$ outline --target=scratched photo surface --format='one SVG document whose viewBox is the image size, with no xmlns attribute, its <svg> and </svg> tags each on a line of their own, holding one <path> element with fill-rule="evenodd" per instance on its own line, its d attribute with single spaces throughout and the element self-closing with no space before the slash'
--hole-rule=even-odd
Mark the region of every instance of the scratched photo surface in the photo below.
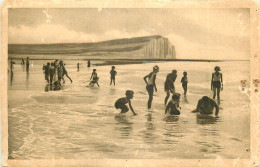
<svg viewBox="0 0 260 167">
<path fill-rule="evenodd" d="M 9 8 L 8 14 L 8 158 L 20 160 L 41 159 L 80 159 L 103 158 L 126 159 L 165 159 L 172 158 L 195 159 L 213 159 L 217 158 L 234 159 L 250 159 L 250 111 L 249 107 L 250 39 L 250 10 L 246 8 L 228 9 L 202 9 L 112 8 L 103 9 L 85 8 L 77 9 Z M 166 94 L 165 83 L 167 76 L 175 69 L 174 91 L 178 97 L 174 104 L 178 103 L 180 115 L 165 114 L 165 100 Z M 204 96 L 208 96 L 219 109 L 218 117 L 214 116 L 217 108 L 214 106 L 213 114 L 202 114 L 195 112 L 198 102 Z M 212 74 L 215 80 L 214 68 L 219 65 L 223 83 L 220 93 L 220 99 L 216 96 L 214 101 L 211 88 Z M 129 111 L 121 114 L 121 109 L 116 109 L 115 103 L 119 98 L 126 97 L 126 90 L 134 91 L 132 99 L 127 95 L 126 105 Z M 151 78 L 155 80 L 157 90 L 151 95 L 143 78 L 155 70 L 160 71 L 146 78 L 148 84 L 154 83 Z M 187 72 L 187 93 L 184 94 L 182 81 L 184 71 Z M 151 106 L 148 110 L 148 100 L 152 97 Z M 172 102 L 172 92 L 167 102 Z M 129 100 L 134 111 L 132 113 Z M 112 79 L 114 74 L 115 84 Z M 113 65 L 115 69 L 111 71 Z"/>
</svg>

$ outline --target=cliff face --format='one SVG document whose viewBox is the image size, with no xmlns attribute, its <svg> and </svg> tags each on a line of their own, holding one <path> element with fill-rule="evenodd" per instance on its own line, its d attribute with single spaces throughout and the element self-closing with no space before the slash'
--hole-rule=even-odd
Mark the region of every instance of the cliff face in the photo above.
<svg viewBox="0 0 260 167">
<path fill-rule="evenodd" d="M 65 44 L 20 44 L 8 44 L 8 53 L 12 55 L 13 54 L 31 54 L 35 55 L 39 54 L 43 55 L 44 54 L 51 56 L 53 54 L 57 55 L 58 54 L 66 56 L 80 56 L 92 58 L 99 58 L 110 59 L 116 58 L 121 59 L 125 58 L 130 59 L 174 59 L 176 58 L 174 46 L 170 43 L 168 39 L 158 35 L 156 36 L 151 36 L 139 37 L 126 39 L 117 39 L 113 40 L 94 43 Z"/>
<path fill-rule="evenodd" d="M 170 58 L 174 59 L 175 57 L 175 50 L 173 46 L 171 44 L 167 38 L 159 37 L 161 38 L 153 39 L 148 43 L 148 44 L 144 46 L 144 57 L 146 58 L 150 58 L 150 59 L 154 58 L 158 58 L 163 59 L 167 58 L 171 59 Z"/>
</svg>

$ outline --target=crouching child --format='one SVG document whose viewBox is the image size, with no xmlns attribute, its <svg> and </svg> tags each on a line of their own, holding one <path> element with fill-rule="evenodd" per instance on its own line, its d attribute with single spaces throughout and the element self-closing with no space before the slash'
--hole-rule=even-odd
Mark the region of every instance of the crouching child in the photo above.
<svg viewBox="0 0 260 167">
<path fill-rule="evenodd" d="M 168 112 L 170 112 L 171 115 L 180 115 L 180 109 L 179 111 L 180 105 L 179 107 L 180 99 L 180 94 L 178 93 L 174 93 L 172 97 L 172 98 L 167 105 L 166 109 L 165 110 L 165 114 Z"/>
<path fill-rule="evenodd" d="M 125 94 L 127 96 L 125 97 L 119 98 L 115 103 L 115 108 L 117 109 L 121 109 L 121 113 L 125 113 L 129 111 L 130 108 L 134 115 L 136 115 L 136 114 L 133 109 L 131 103 L 131 99 L 133 99 L 134 92 L 130 90 L 127 90 Z M 127 104 L 128 102 L 129 106 L 129 108 L 127 107 L 126 103 Z"/>
</svg>

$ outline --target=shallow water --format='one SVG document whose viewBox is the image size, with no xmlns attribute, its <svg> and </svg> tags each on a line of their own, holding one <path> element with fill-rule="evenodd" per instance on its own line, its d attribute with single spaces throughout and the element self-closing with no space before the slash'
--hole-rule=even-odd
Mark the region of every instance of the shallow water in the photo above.
<svg viewBox="0 0 260 167">
<path fill-rule="evenodd" d="M 9 114 L 8 126 L 9 130 L 9 158 L 18 159 L 29 159 L 64 158 L 68 159 L 97 158 L 214 158 L 218 157 L 227 158 L 249 158 L 250 152 L 249 98 L 245 92 L 241 92 L 240 80 L 249 80 L 249 62 L 219 62 L 215 63 L 201 62 L 170 62 L 150 63 L 134 65 L 117 65 L 116 86 L 109 86 L 110 78 L 109 73 L 111 66 L 99 66 L 95 67 L 100 78 L 99 83 L 101 87 L 87 87 L 92 70 L 86 66 L 86 62 L 80 61 L 80 72 L 76 72 L 76 65 L 78 61 L 72 60 L 65 61 L 68 74 L 72 78 L 73 84 L 67 79 L 61 91 L 48 91 L 42 69 L 42 64 L 47 62 L 33 60 L 29 74 L 25 72 L 20 64 L 15 64 L 12 83 L 9 75 L 8 92 Z M 221 93 L 221 100 L 219 118 L 198 119 L 191 111 L 195 109 L 198 100 L 205 95 L 212 96 L 210 85 L 211 74 L 215 65 L 219 65 L 222 70 L 224 82 L 224 89 Z M 188 94 L 181 97 L 181 116 L 168 116 L 164 114 L 164 100 L 165 94 L 163 86 L 166 76 L 173 69 L 178 69 L 178 77 L 175 83 L 176 91 L 183 94 L 180 81 L 184 70 L 188 72 Z M 160 71 L 157 75 L 157 84 L 158 92 L 155 92 L 151 110 L 146 109 L 148 97 L 143 77 L 150 72 L 155 64 L 160 67 Z M 131 112 L 117 117 L 119 111 L 114 108 L 114 103 L 118 98 L 123 97 L 128 88 L 135 92 L 132 104 L 137 116 L 133 116 Z"/>
</svg>

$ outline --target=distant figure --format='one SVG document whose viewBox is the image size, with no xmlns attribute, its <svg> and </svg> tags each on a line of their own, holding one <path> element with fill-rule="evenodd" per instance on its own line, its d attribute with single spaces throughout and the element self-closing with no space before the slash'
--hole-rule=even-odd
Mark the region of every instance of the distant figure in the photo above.
<svg viewBox="0 0 260 167">
<path fill-rule="evenodd" d="M 196 109 L 197 110 L 192 111 L 194 112 L 198 112 L 198 113 L 206 115 L 213 114 L 213 110 L 214 108 L 216 109 L 215 114 L 217 117 L 219 112 L 219 107 L 215 101 L 207 96 L 203 96 L 198 102 Z"/>
<path fill-rule="evenodd" d="M 127 97 L 119 98 L 115 103 L 115 108 L 117 109 L 121 109 L 121 113 L 125 113 L 129 111 L 130 108 L 134 115 L 136 115 L 136 114 L 133 109 L 131 103 L 131 99 L 133 99 L 134 92 L 130 90 L 127 90 L 125 94 L 126 96 Z M 126 103 L 127 104 L 128 102 L 129 106 L 129 108 L 127 107 Z"/>
<path fill-rule="evenodd" d="M 157 93 L 156 82 L 155 84 L 156 77 L 156 75 L 159 71 L 159 67 L 157 65 L 153 67 L 153 72 L 151 72 L 151 73 L 147 75 L 143 78 L 146 84 L 146 90 L 147 90 L 149 95 L 148 104 L 148 109 L 152 108 L 151 107 L 152 102 L 153 98 L 153 91 L 155 90 L 153 90 L 154 88 Z M 145 79 L 148 78 L 148 81 Z"/>
<path fill-rule="evenodd" d="M 172 97 L 172 98 L 167 105 L 166 109 L 165 110 L 165 114 L 168 112 L 170 112 L 171 115 L 180 115 L 180 109 L 179 111 L 180 105 L 179 107 L 180 99 L 180 94 L 178 93 L 174 93 Z"/>
<path fill-rule="evenodd" d="M 63 74 L 63 61 L 59 61 L 59 64 L 57 68 L 58 76 L 58 81 L 61 86 L 60 82 L 61 84 L 61 80 L 62 80 L 64 75 Z"/>
<path fill-rule="evenodd" d="M 168 74 L 166 78 L 165 85 L 164 83 L 164 88 L 166 92 L 167 96 L 166 94 L 165 101 L 165 106 L 167 103 L 168 99 L 170 96 L 170 91 L 173 95 L 175 92 L 175 88 L 174 83 L 177 77 L 177 72 L 176 70 L 172 70 L 172 73 Z"/>
<path fill-rule="evenodd" d="M 110 85 L 112 84 L 112 80 L 115 86 L 115 77 L 117 73 L 115 70 L 115 66 L 112 66 L 112 70 L 110 72 L 111 76 L 111 80 Z"/>
<path fill-rule="evenodd" d="M 26 71 L 29 71 L 29 65 L 30 65 L 29 61 L 29 57 L 27 57 L 26 62 Z"/>
<path fill-rule="evenodd" d="M 23 66 L 25 63 L 23 57 L 22 60 L 21 65 Z"/>
<path fill-rule="evenodd" d="M 13 72 L 13 64 L 15 64 L 15 63 L 11 57 L 10 64 L 10 71 Z"/>
<path fill-rule="evenodd" d="M 63 64 L 62 68 L 63 66 L 63 73 L 62 80 L 63 78 L 63 83 L 65 83 L 64 76 L 65 74 L 67 77 L 67 79 L 68 77 L 72 84 L 72 82 L 73 82 L 71 78 L 69 77 L 66 69 L 65 68 L 65 64 Z"/>
<path fill-rule="evenodd" d="M 187 82 L 188 84 L 187 72 L 183 72 L 183 76 L 181 80 L 183 89 L 184 91 L 184 95 L 186 95 L 187 91 Z"/>
<path fill-rule="evenodd" d="M 46 66 L 44 66 L 45 79 L 49 84 L 50 80 L 49 82 L 50 72 L 50 63 L 48 62 Z"/>
<path fill-rule="evenodd" d="M 87 67 L 90 68 L 91 64 L 89 59 L 88 61 L 88 63 Z"/>
<path fill-rule="evenodd" d="M 77 71 L 79 71 L 79 63 L 77 63 Z"/>
<path fill-rule="evenodd" d="M 218 66 L 217 66 L 214 68 L 215 72 L 213 74 L 212 72 L 211 88 L 212 91 L 213 89 L 213 98 L 215 101 L 216 94 L 217 92 L 217 99 L 219 102 L 220 98 L 220 89 L 222 92 L 223 88 L 223 82 L 222 73 L 218 72 L 220 71 L 220 67 Z"/>
<path fill-rule="evenodd" d="M 98 79 L 99 81 L 99 77 L 97 76 L 96 69 L 93 69 L 93 70 L 90 80 L 92 79 L 92 81 L 88 84 L 94 86 L 94 84 L 97 84 L 99 88 Z"/>
<path fill-rule="evenodd" d="M 54 80 L 55 72 L 55 66 L 54 62 L 52 62 L 50 68 L 50 82 L 48 82 L 52 85 Z"/>
</svg>

